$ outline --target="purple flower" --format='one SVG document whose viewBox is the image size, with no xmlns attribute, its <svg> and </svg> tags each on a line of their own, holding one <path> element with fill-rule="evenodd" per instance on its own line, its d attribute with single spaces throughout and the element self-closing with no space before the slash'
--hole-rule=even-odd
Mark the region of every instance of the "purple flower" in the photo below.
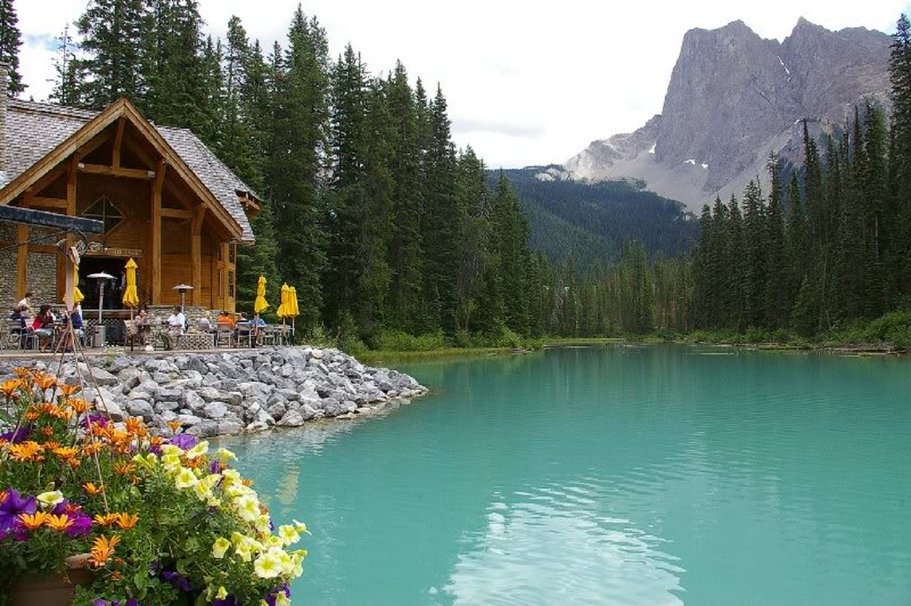
<svg viewBox="0 0 911 606">
<path fill-rule="evenodd" d="M 217 599 L 213 601 L 212 606 L 238 606 L 236 599 L 232 596 L 228 596 L 223 599 Z"/>
<path fill-rule="evenodd" d="M 162 578 L 170 583 L 179 590 L 185 592 L 189 592 L 191 588 L 189 581 L 185 576 L 175 571 L 164 571 L 161 575 Z"/>
<path fill-rule="evenodd" d="M 82 428 L 87 428 L 89 424 L 93 424 L 97 425 L 101 427 L 107 427 L 110 423 L 109 419 L 101 415 L 86 415 L 81 422 Z"/>
<path fill-rule="evenodd" d="M 177 446 L 183 450 L 188 450 L 194 447 L 197 443 L 197 437 L 184 433 L 173 436 L 169 441 L 169 443 Z"/>
<path fill-rule="evenodd" d="M 19 515 L 23 513 L 32 514 L 36 512 L 37 508 L 37 501 L 34 496 L 24 497 L 14 489 L 10 488 L 7 492 L 6 497 L 0 505 L 0 531 L 4 531 L 17 530 L 15 522 L 17 521 Z"/>
<path fill-rule="evenodd" d="M 217 460 L 213 460 L 209 465 L 209 470 L 210 474 L 215 474 L 220 472 L 221 471 L 219 462 Z"/>
<path fill-rule="evenodd" d="M 74 537 L 85 536 L 91 532 L 92 521 L 91 517 L 79 511 L 77 512 L 72 512 L 68 514 L 73 521 L 73 524 L 66 530 L 67 536 Z"/>
<path fill-rule="evenodd" d="M 16 444 L 25 440 L 30 434 L 32 430 L 32 424 L 26 424 L 21 426 L 20 426 L 10 432 L 0 434 L 0 440 L 5 440 L 11 443 Z"/>
<path fill-rule="evenodd" d="M 275 606 L 278 594 L 284 593 L 286 597 L 291 598 L 291 592 L 290 587 L 287 583 L 283 583 L 282 585 L 266 596 L 265 601 L 270 606 Z"/>
</svg>

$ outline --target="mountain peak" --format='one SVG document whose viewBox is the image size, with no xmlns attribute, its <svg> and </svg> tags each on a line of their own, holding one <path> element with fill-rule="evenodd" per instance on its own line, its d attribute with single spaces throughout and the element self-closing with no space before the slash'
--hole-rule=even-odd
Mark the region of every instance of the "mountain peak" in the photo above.
<svg viewBox="0 0 911 606">
<path fill-rule="evenodd" d="M 855 28 L 836 34 L 801 17 L 788 38 L 781 42 L 761 38 L 740 19 L 714 30 L 694 29 L 687 32 L 669 84 L 660 118 L 629 135 L 618 135 L 596 142 L 564 165 L 574 177 L 595 180 L 630 178 L 646 180 L 648 188 L 663 196 L 687 202 L 694 209 L 720 192 L 723 198 L 740 191 L 749 179 L 766 172 L 763 166 L 770 151 L 778 151 L 791 146 L 794 122 L 809 117 L 826 124 L 842 122 L 847 111 L 868 95 L 889 103 L 888 63 L 890 38 L 884 33 Z"/>
</svg>

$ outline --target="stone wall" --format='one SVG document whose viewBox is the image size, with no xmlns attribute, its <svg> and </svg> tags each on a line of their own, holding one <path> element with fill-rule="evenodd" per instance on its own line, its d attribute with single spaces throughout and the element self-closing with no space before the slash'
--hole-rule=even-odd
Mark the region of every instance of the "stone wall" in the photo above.
<svg viewBox="0 0 911 606">
<path fill-rule="evenodd" d="M 36 252 L 30 251 L 28 255 L 26 289 L 36 293 L 32 300 L 33 307 L 37 310 L 39 305 L 44 304 L 54 305 L 60 303 L 57 294 L 57 253 Z"/>
<path fill-rule="evenodd" d="M 0 253 L 0 306 L 0 310 L 5 318 L 18 300 L 16 296 L 17 262 L 17 248 L 8 248 Z M 15 224 L 0 221 L 0 246 L 9 246 L 17 241 L 17 230 Z"/>
</svg>

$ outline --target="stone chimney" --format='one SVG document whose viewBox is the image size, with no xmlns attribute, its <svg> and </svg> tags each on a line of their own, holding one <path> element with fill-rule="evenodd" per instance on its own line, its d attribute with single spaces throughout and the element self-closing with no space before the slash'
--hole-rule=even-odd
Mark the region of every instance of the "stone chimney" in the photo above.
<svg viewBox="0 0 911 606">
<path fill-rule="evenodd" d="M 9 71 L 9 65 L 0 61 L 0 186 L 5 185 L 7 180 L 6 175 L 6 152 L 5 148 L 6 140 L 6 123 L 8 99 Z"/>
</svg>

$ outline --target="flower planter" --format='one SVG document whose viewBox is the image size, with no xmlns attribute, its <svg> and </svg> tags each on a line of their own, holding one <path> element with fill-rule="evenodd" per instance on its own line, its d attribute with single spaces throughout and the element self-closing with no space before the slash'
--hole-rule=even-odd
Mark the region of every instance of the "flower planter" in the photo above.
<svg viewBox="0 0 911 606">
<path fill-rule="evenodd" d="M 10 587 L 9 606 L 70 606 L 76 587 L 90 584 L 94 578 L 91 571 L 83 567 L 85 563 L 85 556 L 75 556 L 66 559 L 69 569 L 65 574 L 49 575 L 29 575 L 20 579 Z"/>
<path fill-rule="evenodd" d="M 72 598 L 76 587 L 80 585 L 87 585 L 93 581 L 93 574 L 87 570 L 73 570 L 64 575 L 58 575 L 27 577 L 20 580 L 11 587 L 10 600 L 10 606 L 69 606 L 72 602 Z"/>
</svg>

